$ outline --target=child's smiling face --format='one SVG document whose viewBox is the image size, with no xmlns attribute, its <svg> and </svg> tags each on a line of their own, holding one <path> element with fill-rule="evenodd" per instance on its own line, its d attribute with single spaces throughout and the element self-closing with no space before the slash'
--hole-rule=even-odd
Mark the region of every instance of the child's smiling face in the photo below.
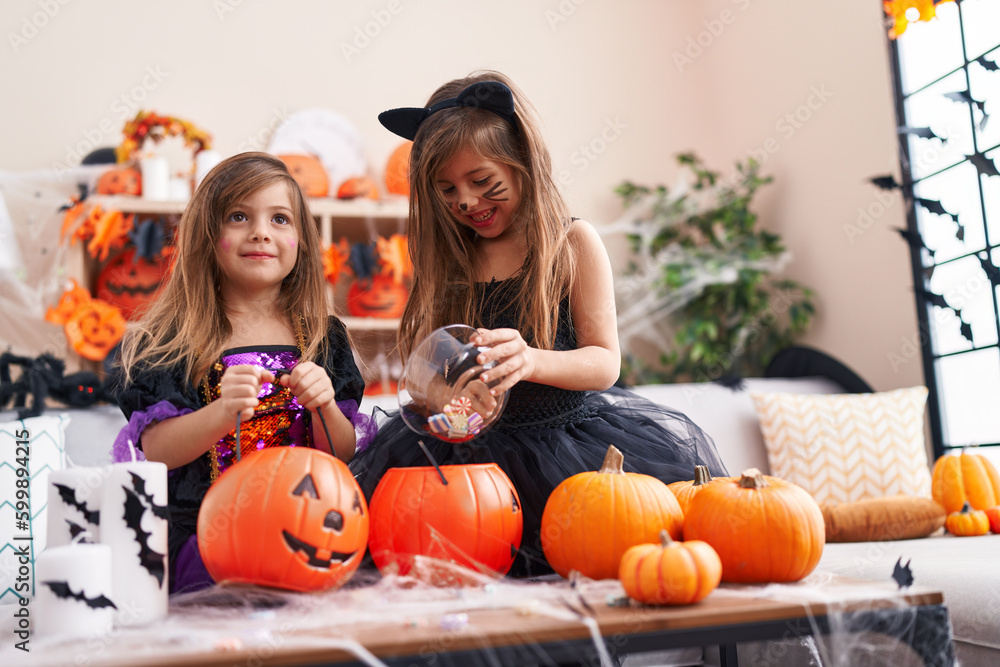
<svg viewBox="0 0 1000 667">
<path fill-rule="evenodd" d="M 510 229 L 520 196 L 520 182 L 512 169 L 505 164 L 482 157 L 469 149 L 463 149 L 454 154 L 436 175 L 434 184 L 457 219 L 484 238 L 497 238 Z"/>
</svg>

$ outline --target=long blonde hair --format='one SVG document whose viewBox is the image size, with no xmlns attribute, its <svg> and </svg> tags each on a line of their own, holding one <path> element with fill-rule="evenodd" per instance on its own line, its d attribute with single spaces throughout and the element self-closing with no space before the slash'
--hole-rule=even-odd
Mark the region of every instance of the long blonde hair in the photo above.
<svg viewBox="0 0 1000 667">
<path fill-rule="evenodd" d="M 437 327 L 458 323 L 481 326 L 472 254 L 476 233 L 457 221 L 434 182 L 440 169 L 461 149 L 472 149 L 478 156 L 507 165 L 520 181 L 520 199 L 513 217 L 513 224 L 524 233 L 528 251 L 517 288 L 509 302 L 525 339 L 537 347 L 551 348 L 555 337 L 560 302 L 568 293 L 576 266 L 566 238 L 570 222 L 564 202 L 552 178 L 551 161 L 532 108 L 514 84 L 505 75 L 494 71 L 483 71 L 444 84 L 429 98 L 426 107 L 457 96 L 466 86 L 483 81 L 499 81 L 512 90 L 516 114 L 512 123 L 487 110 L 457 106 L 436 112 L 422 121 L 411 148 L 409 174 L 410 198 L 408 246 L 414 269 L 411 293 L 402 318 L 398 343 L 405 358 L 417 343 Z"/>
<path fill-rule="evenodd" d="M 300 326 L 305 342 L 305 360 L 325 352 L 328 318 L 332 313 L 322 271 L 322 249 L 319 234 L 301 190 L 281 160 L 267 153 L 247 152 L 226 159 L 213 168 L 198 187 L 182 216 L 177 229 L 173 270 L 163 290 L 139 321 L 131 325 L 123 340 L 120 362 L 124 369 L 124 384 L 128 384 L 137 365 L 152 368 L 183 365 L 187 378 L 196 385 L 209 367 L 223 352 L 232 333 L 232 326 L 226 313 L 220 292 L 222 273 L 216 254 L 216 247 L 225 217 L 232 207 L 262 188 L 282 181 L 288 186 L 294 221 L 299 237 L 296 262 L 290 274 L 283 280 L 275 307 L 275 316 L 286 317 L 293 328 Z"/>
</svg>

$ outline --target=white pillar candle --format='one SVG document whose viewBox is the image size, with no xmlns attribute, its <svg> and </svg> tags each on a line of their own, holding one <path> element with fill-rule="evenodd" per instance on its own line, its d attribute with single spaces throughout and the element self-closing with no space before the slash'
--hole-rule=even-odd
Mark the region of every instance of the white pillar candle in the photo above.
<svg viewBox="0 0 1000 667">
<path fill-rule="evenodd" d="M 169 568 L 167 552 L 167 472 L 164 463 L 145 461 L 112 464 L 103 487 L 100 522 L 101 542 L 112 548 L 113 584 L 117 602 L 116 623 L 125 626 L 147 625 L 165 617 L 167 613 Z"/>
<path fill-rule="evenodd" d="M 40 636 L 76 637 L 107 633 L 111 630 L 116 609 L 113 593 L 111 547 L 101 544 L 76 543 L 64 546 L 48 548 L 37 556 L 35 561 L 36 593 L 31 614 L 33 635 Z"/>
<path fill-rule="evenodd" d="M 64 546 L 71 543 L 76 535 L 87 530 L 90 534 L 89 542 L 99 542 L 99 516 L 103 484 L 108 471 L 107 467 L 78 467 L 55 471 L 49 473 L 48 494 L 47 546 L 52 547 Z"/>
<path fill-rule="evenodd" d="M 215 150 L 207 149 L 199 152 L 195 158 L 195 168 L 194 185 L 196 189 L 210 170 L 222 160 L 221 153 Z"/>
<path fill-rule="evenodd" d="M 191 190 L 190 180 L 185 178 L 178 177 L 170 178 L 169 187 L 169 199 L 172 201 L 186 201 L 190 198 Z"/>
<path fill-rule="evenodd" d="M 169 162 L 165 156 L 149 156 L 141 159 L 140 166 L 142 177 L 142 185 L 141 192 L 144 199 L 160 201 L 168 200 L 170 179 L 169 170 Z"/>
</svg>

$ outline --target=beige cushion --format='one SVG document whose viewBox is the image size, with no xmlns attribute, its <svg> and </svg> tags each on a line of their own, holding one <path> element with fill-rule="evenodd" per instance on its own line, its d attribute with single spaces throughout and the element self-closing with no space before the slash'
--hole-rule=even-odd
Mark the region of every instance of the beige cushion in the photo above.
<svg viewBox="0 0 1000 667">
<path fill-rule="evenodd" d="M 755 392 L 751 394 L 758 416 L 772 475 L 788 480 L 804 488 L 820 503 L 845 503 L 870 498 L 898 495 L 930 497 L 931 479 L 924 442 L 923 417 L 927 394 L 925 386 L 879 393 L 861 394 L 812 395 Z"/>
<path fill-rule="evenodd" d="M 852 542 L 914 539 L 928 536 L 945 525 L 946 511 L 932 499 L 908 496 L 892 496 L 880 498 L 872 498 L 849 503 L 825 504 L 821 508 L 824 516 L 827 542 Z"/>
</svg>

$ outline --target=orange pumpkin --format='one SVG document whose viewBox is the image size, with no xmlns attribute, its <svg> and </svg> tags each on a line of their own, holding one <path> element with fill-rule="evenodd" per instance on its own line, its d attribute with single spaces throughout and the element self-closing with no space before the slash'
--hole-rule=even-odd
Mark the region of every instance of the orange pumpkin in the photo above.
<svg viewBox="0 0 1000 667">
<path fill-rule="evenodd" d="M 329 181 L 327 173 L 321 162 L 315 156 L 302 154 L 284 154 L 276 156 L 284 162 L 290 173 L 299 185 L 305 195 L 309 197 L 326 197 L 329 191 Z"/>
<path fill-rule="evenodd" d="M 690 501 L 706 484 L 716 481 L 711 475 L 707 467 L 703 465 L 696 465 L 694 469 L 694 480 L 673 482 L 667 486 L 676 497 L 683 513 L 686 515 Z"/>
<path fill-rule="evenodd" d="M 996 533 L 1000 533 L 1000 505 L 984 510 L 987 516 L 989 523 L 991 532 Z"/>
<path fill-rule="evenodd" d="M 797 581 L 811 573 L 820 560 L 825 542 L 825 526 L 821 509 L 813 498 L 800 487 L 781 479 L 763 475 L 758 469 L 747 469 L 739 480 L 715 482 L 707 485 L 691 499 L 684 523 L 685 539 L 705 541 L 715 549 L 722 561 L 723 581 L 740 583 L 785 582 Z"/>
<path fill-rule="evenodd" d="M 373 276 L 370 280 L 354 280 L 348 290 L 346 301 L 347 310 L 351 315 L 359 317 L 392 318 L 401 317 L 409 294 L 408 288 L 392 279 L 391 275 L 381 274 Z"/>
<path fill-rule="evenodd" d="M 440 466 L 440 475 L 436 467 L 389 468 L 372 495 L 370 506 L 372 519 L 369 547 L 376 566 L 383 573 L 413 574 L 438 585 L 456 583 L 455 575 L 442 568 L 420 568 L 416 560 L 417 555 L 446 561 L 488 574 L 505 574 L 511 567 L 522 537 L 523 520 L 519 497 L 510 480 L 495 463 Z"/>
<path fill-rule="evenodd" d="M 956 536 L 979 536 L 990 532 L 990 521 L 985 511 L 973 509 L 967 501 L 960 511 L 950 513 L 946 520 L 946 530 Z"/>
<path fill-rule="evenodd" d="M 564 578 L 573 570 L 592 579 L 618 578 L 620 560 L 629 547 L 656 541 L 661 530 L 667 530 L 675 539 L 680 537 L 683 517 L 679 504 L 665 484 L 652 476 L 623 472 L 623 455 L 616 447 L 610 446 L 600 470 L 576 474 L 562 481 L 551 493 L 544 508 L 541 524 L 541 540 L 544 553 L 551 567 Z"/>
<path fill-rule="evenodd" d="M 111 168 L 102 174 L 97 183 L 96 188 L 97 194 L 106 195 L 140 195 L 142 184 L 141 171 L 135 167 Z"/>
<path fill-rule="evenodd" d="M 134 248 L 119 254 L 110 260 L 98 276 L 95 289 L 96 296 L 119 307 L 127 320 L 134 320 L 138 311 L 153 301 L 160 291 L 169 272 L 169 260 L 162 255 L 155 263 L 142 258 L 136 259 Z"/>
<path fill-rule="evenodd" d="M 625 591 L 629 597 L 643 603 L 674 605 L 692 604 L 704 598 L 719 585 L 722 574 L 722 566 L 719 556 L 711 546 L 701 541 L 675 542 L 666 530 L 660 532 L 660 544 L 645 544 L 634 546 L 626 551 L 620 563 L 619 578 Z"/>
<path fill-rule="evenodd" d="M 391 153 L 387 163 L 384 176 L 387 192 L 391 194 L 409 196 L 410 190 L 408 178 L 409 166 L 409 161 L 412 143 L 408 141 L 400 145 Z"/>
<path fill-rule="evenodd" d="M 967 501 L 974 509 L 983 510 L 1000 504 L 1000 476 L 991 462 L 983 456 L 963 450 L 960 455 L 947 454 L 939 458 L 934 465 L 932 476 L 932 497 L 950 513 L 960 511 Z"/>
<path fill-rule="evenodd" d="M 126 328 L 126 322 L 119 308 L 113 305 L 98 299 L 91 299 L 80 305 L 65 323 L 64 329 L 67 340 L 76 353 L 87 360 L 102 361 L 123 336 Z"/>
<path fill-rule="evenodd" d="M 378 201 L 379 197 L 378 186 L 374 180 L 368 177 L 356 177 L 345 180 L 338 189 L 337 196 L 338 199 L 345 199 L 366 198 Z"/>
<path fill-rule="evenodd" d="M 346 464 L 327 453 L 304 447 L 276 447 L 261 450 L 247 456 L 226 470 L 214 483 L 205 495 L 198 516 L 198 547 L 209 574 L 218 582 L 247 583 L 299 591 L 318 591 L 340 586 L 352 576 L 363 558 L 369 533 L 368 509 L 363 495 Z"/>
</svg>

